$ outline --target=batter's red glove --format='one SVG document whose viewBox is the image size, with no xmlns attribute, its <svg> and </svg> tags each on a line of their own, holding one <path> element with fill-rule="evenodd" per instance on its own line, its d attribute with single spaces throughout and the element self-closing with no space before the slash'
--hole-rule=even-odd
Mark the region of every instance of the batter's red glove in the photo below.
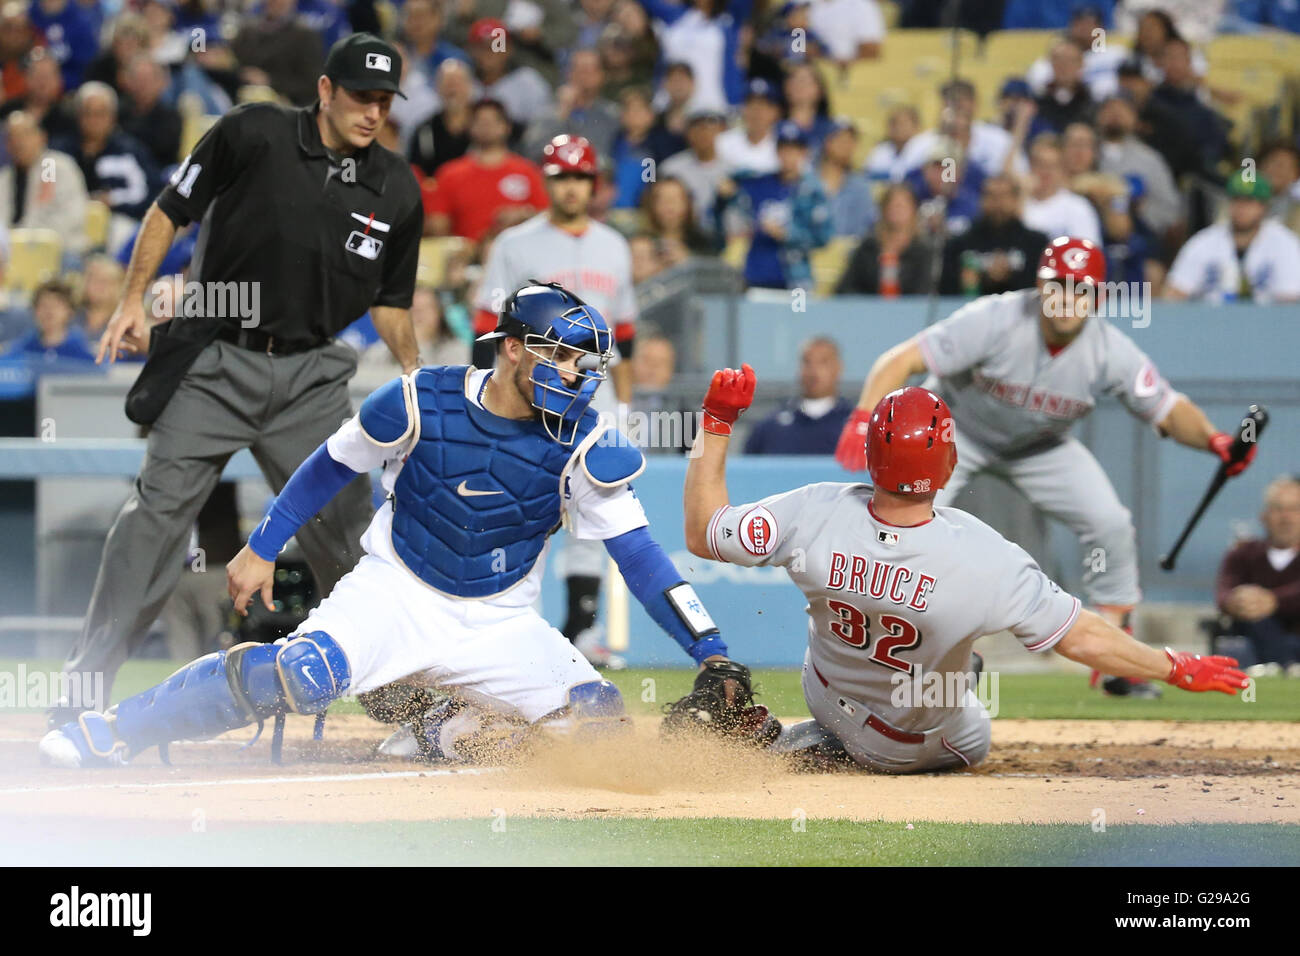
<svg viewBox="0 0 1300 956">
<path fill-rule="evenodd" d="M 1230 454 L 1235 440 L 1233 436 L 1227 433 L 1220 432 L 1212 436 L 1209 441 L 1209 449 L 1229 466 L 1226 471 L 1226 476 L 1231 477 L 1237 475 L 1244 471 L 1255 458 L 1258 447 L 1257 443 L 1249 443 L 1247 452 L 1241 460 L 1236 462 L 1231 462 Z"/>
<path fill-rule="evenodd" d="M 752 367 L 745 362 L 740 370 L 726 369 L 716 371 L 702 404 L 703 412 L 702 430 L 718 435 L 729 436 L 732 432 L 732 427 L 739 417 L 752 403 L 756 385 L 756 376 Z"/>
<path fill-rule="evenodd" d="M 1248 677 L 1241 671 L 1236 669 L 1237 660 L 1230 657 L 1214 655 L 1203 656 L 1184 652 L 1175 652 L 1166 647 L 1165 652 L 1171 662 L 1171 670 L 1165 681 L 1176 687 L 1193 692 L 1218 691 L 1232 695 L 1248 686 Z"/>
<path fill-rule="evenodd" d="M 835 453 L 836 460 L 848 471 L 862 471 L 866 469 L 866 437 L 872 412 L 858 408 L 854 410 L 843 428 Z"/>
</svg>

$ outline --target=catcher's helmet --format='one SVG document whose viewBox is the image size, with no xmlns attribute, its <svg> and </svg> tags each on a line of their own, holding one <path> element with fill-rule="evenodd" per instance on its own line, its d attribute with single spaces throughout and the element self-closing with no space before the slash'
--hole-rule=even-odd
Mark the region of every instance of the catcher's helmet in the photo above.
<svg viewBox="0 0 1300 956">
<path fill-rule="evenodd" d="M 1053 240 L 1042 252 L 1037 273 L 1038 279 L 1053 280 L 1063 280 L 1070 276 L 1075 284 L 1099 285 L 1106 280 L 1106 260 L 1102 249 L 1090 240 L 1063 236 Z"/>
<path fill-rule="evenodd" d="M 589 176 L 594 179 L 598 173 L 598 159 L 596 151 L 592 145 L 585 137 L 561 134 L 554 137 L 543 149 L 542 170 L 547 177 L 565 174 L 577 174 Z"/>
<path fill-rule="evenodd" d="M 490 341 L 508 337 L 519 338 L 537 360 L 530 374 L 533 390 L 531 401 L 550 437 L 563 444 L 573 444 L 578 426 L 606 372 L 612 353 L 612 334 L 606 321 L 596 309 L 556 283 L 541 283 L 534 280 L 507 297 L 499 314 L 496 329 L 479 337 L 478 341 Z M 572 386 L 565 384 L 562 372 L 557 354 L 562 348 L 578 352 L 577 378 Z"/>
<path fill-rule="evenodd" d="M 923 494 L 936 492 L 948 482 L 957 462 L 957 456 L 950 410 L 942 398 L 925 388 L 911 386 L 891 391 L 875 406 L 869 423 L 866 442 L 867 465 L 876 489 L 899 494 Z"/>
</svg>

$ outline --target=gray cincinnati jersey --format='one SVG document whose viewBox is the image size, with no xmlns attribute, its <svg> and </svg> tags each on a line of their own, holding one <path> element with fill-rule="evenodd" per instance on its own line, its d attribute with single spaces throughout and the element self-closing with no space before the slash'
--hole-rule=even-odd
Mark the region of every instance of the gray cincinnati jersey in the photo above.
<svg viewBox="0 0 1300 956">
<path fill-rule="evenodd" d="M 827 686 L 865 704 L 877 716 L 901 730 L 922 732 L 940 725 L 952 715 L 951 708 L 898 709 L 890 703 L 897 681 L 921 668 L 926 672 L 966 672 L 974 640 L 986 634 L 1010 629 L 1030 652 L 1052 648 L 1076 621 L 1081 602 L 1048 579 L 1025 551 L 973 516 L 956 508 L 936 508 L 933 519 L 913 527 L 894 526 L 876 517 L 871 507 L 871 486 L 830 482 L 809 485 L 753 503 L 721 508 L 708 527 L 709 548 L 715 558 L 745 566 L 782 566 L 808 599 L 810 662 Z"/>
<path fill-rule="evenodd" d="M 1055 445 L 1064 439 L 1076 420 L 1091 412 L 1102 394 L 1114 395 L 1136 416 L 1154 424 L 1164 419 L 1179 397 L 1148 358 L 1115 326 L 1101 317 L 1089 317 L 1078 337 L 1054 356 L 1044 344 L 1039 324 L 1040 294 L 1032 289 L 981 297 L 918 335 L 919 348 L 932 377 L 925 383 L 949 403 L 959 437 L 970 439 L 1001 455 L 1023 453 Z"/>
</svg>

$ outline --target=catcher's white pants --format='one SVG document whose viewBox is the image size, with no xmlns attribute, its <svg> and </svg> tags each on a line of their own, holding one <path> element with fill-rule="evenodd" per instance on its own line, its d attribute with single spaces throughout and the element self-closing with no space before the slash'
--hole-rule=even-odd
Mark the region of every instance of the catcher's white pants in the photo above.
<svg viewBox="0 0 1300 956">
<path fill-rule="evenodd" d="M 348 658 L 351 670 L 350 693 L 363 693 L 398 680 L 440 688 L 498 712 L 532 722 L 566 705 L 570 687 L 601 679 L 595 670 L 562 634 L 540 617 L 531 606 L 507 606 L 486 600 L 459 600 L 431 589 L 404 568 L 367 553 L 295 631 L 297 635 L 323 630 L 336 640 Z"/>
</svg>

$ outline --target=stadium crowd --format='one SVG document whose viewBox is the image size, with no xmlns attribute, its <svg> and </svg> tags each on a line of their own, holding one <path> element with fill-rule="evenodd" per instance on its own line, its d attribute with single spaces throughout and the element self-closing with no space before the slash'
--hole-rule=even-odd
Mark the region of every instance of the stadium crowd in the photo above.
<svg viewBox="0 0 1300 956">
<path fill-rule="evenodd" d="M 587 137 L 602 159 L 594 213 L 628 237 L 638 286 L 708 256 L 737 267 L 751 289 L 803 289 L 820 294 L 973 296 L 1030 286 L 1045 241 L 1066 233 L 1102 243 L 1113 280 L 1149 283 L 1155 295 L 1171 300 L 1285 302 L 1300 299 L 1300 158 L 1294 75 L 1278 85 L 1272 110 L 1242 110 L 1246 90 L 1215 81 L 1214 42 L 1219 36 L 1300 32 L 1300 5 L 1284 0 L 1008 0 L 962 5 L 960 26 L 977 37 L 973 52 L 915 96 L 884 105 L 852 82 L 910 32 L 948 26 L 940 0 L 356 0 L 9 0 L 0 7 L 0 295 L 0 398 L 29 397 L 42 371 L 93 370 L 94 344 L 116 305 L 139 218 L 206 128 L 239 102 L 310 105 L 329 45 L 351 31 L 375 31 L 395 41 L 404 55 L 402 85 L 379 141 L 408 158 L 423 194 L 426 238 L 413 318 L 427 360 L 468 361 L 477 281 L 495 235 L 546 208 L 540 150 L 559 132 Z M 849 408 L 839 395 L 841 367 L 835 342 L 819 338 L 802 352 L 799 397 L 752 432 L 747 452 L 830 452 Z M 674 341 L 645 330 L 634 360 L 641 401 L 653 407 L 674 375 Z M 1055 31 L 1025 62 L 987 62 L 985 43 L 1006 30 Z M 344 336 L 362 352 L 361 373 L 377 382 L 394 373 L 393 360 L 364 317 Z M 181 234 L 159 273 L 163 281 L 181 281 L 198 225 Z M 1241 618 L 1266 609 L 1239 595 L 1223 606 Z"/>
</svg>

